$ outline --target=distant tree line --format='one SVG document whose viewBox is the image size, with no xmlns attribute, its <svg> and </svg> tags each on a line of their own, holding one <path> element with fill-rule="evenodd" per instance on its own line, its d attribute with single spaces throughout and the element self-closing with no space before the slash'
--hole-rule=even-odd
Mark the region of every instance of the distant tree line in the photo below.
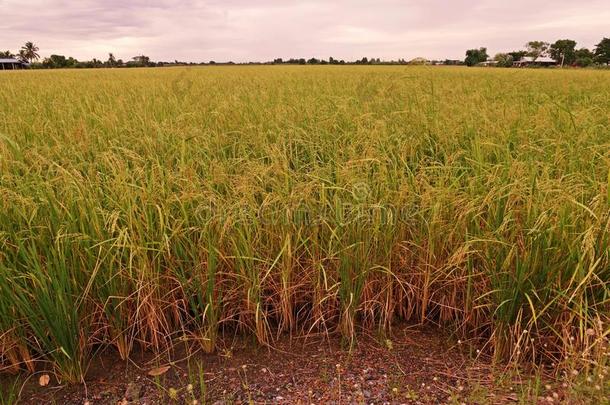
<svg viewBox="0 0 610 405">
<path fill-rule="evenodd" d="M 560 39 L 551 44 L 543 41 L 531 41 L 525 44 L 525 50 L 521 50 L 496 54 L 491 60 L 487 52 L 487 48 L 483 47 L 476 49 L 470 49 L 466 51 L 464 62 L 467 66 L 474 66 L 486 62 L 492 61 L 495 66 L 504 67 L 511 67 L 516 62 L 527 56 L 534 62 L 541 57 L 550 57 L 554 60 L 561 66 L 587 67 L 594 65 L 607 66 L 610 62 L 610 38 L 604 37 L 593 50 L 583 47 L 576 49 L 577 42 L 570 39 Z"/>
<path fill-rule="evenodd" d="M 72 57 L 54 54 L 39 61 L 38 48 L 33 43 L 29 42 L 29 51 L 21 51 L 16 55 L 9 51 L 4 52 L 0 52 L 0 57 L 4 57 L 11 58 L 15 57 L 24 62 L 29 63 L 31 68 L 43 68 L 47 69 L 68 68 L 119 68 L 142 67 L 176 66 L 181 65 L 234 65 L 238 64 L 231 61 L 225 62 L 219 62 L 213 61 L 197 63 L 189 62 L 183 62 L 176 60 L 172 62 L 162 61 L 157 62 L 151 61 L 149 57 L 144 55 L 135 56 L 130 61 L 124 61 L 115 57 L 113 53 L 109 53 L 107 60 L 103 61 L 95 58 L 89 61 L 80 61 Z M 410 62 L 403 59 L 387 61 L 376 58 L 370 58 L 364 57 L 358 60 L 352 61 L 339 60 L 329 56 L 329 60 L 313 58 L 292 58 L 285 60 L 278 58 L 268 62 L 248 62 L 239 64 L 269 64 L 276 65 L 281 64 L 304 65 L 405 65 L 416 62 Z"/>
<path fill-rule="evenodd" d="M 552 44 L 542 41 L 531 41 L 524 45 L 526 49 L 496 54 L 491 60 L 485 47 L 467 50 L 465 60 L 439 60 L 429 61 L 423 58 L 416 58 L 409 61 L 402 59 L 388 61 L 377 58 L 364 57 L 354 61 L 347 61 L 329 57 L 328 60 L 314 58 L 291 58 L 286 60 L 279 58 L 266 62 L 247 62 L 238 64 L 261 65 L 380 65 L 422 65 L 426 64 L 441 65 L 461 65 L 474 66 L 486 62 L 501 67 L 509 67 L 526 56 L 531 57 L 534 62 L 539 58 L 549 56 L 562 66 L 570 66 L 585 67 L 595 65 L 610 65 L 610 38 L 604 38 L 591 50 L 584 48 L 576 49 L 576 41 L 568 39 L 559 39 Z M 31 41 L 26 43 L 16 54 L 10 51 L 0 52 L 0 58 L 16 58 L 29 64 L 31 68 L 55 69 L 60 68 L 125 68 L 193 65 L 237 65 L 233 62 L 219 62 L 213 61 L 197 63 L 174 60 L 173 62 L 151 61 L 150 57 L 143 55 L 136 56 L 127 61 L 115 57 L 113 53 L 109 53 L 107 60 L 103 61 L 95 58 L 89 61 L 80 61 L 72 57 L 54 54 L 40 61 L 39 48 Z"/>
<path fill-rule="evenodd" d="M 43 68 L 47 69 L 68 68 L 120 68 L 151 67 L 162 66 L 162 63 L 151 61 L 149 57 L 144 55 L 139 55 L 134 57 L 128 61 L 124 61 L 121 59 L 116 59 L 112 52 L 108 54 L 108 59 L 104 61 L 94 58 L 89 61 L 79 61 L 72 57 L 66 57 L 63 55 L 56 55 L 54 54 L 44 59 L 39 63 L 35 63 L 30 66 L 33 68 Z"/>
<path fill-rule="evenodd" d="M 99 60 L 95 58 L 89 61 L 79 61 L 75 58 L 62 55 L 53 54 L 45 58 L 40 61 L 39 48 L 31 42 L 26 42 L 24 46 L 16 53 L 9 51 L 0 52 L 0 58 L 15 58 L 23 62 L 29 63 L 31 68 L 44 68 L 48 69 L 65 68 L 97 68 L 136 67 L 149 67 L 162 66 L 168 62 L 152 62 L 149 57 L 144 55 L 139 55 L 126 62 L 121 59 L 116 59 L 113 53 L 109 53 L 106 61 Z M 175 61 L 176 65 L 180 62 Z"/>
<path fill-rule="evenodd" d="M 386 61 L 379 58 L 370 58 L 366 57 L 353 61 L 348 61 L 336 59 L 331 56 L 328 60 L 322 59 L 318 59 L 314 57 L 308 59 L 302 58 L 292 58 L 285 60 L 281 58 L 277 58 L 270 62 L 250 62 L 250 64 L 272 64 L 277 65 L 281 64 L 302 65 L 364 65 L 383 64 L 406 65 L 411 63 L 403 59 Z"/>
<path fill-rule="evenodd" d="M 458 65 L 463 63 L 459 60 L 445 60 L 429 61 L 423 58 L 416 58 L 409 61 L 404 59 L 392 60 L 384 60 L 374 57 L 370 58 L 366 57 L 352 61 L 337 59 L 331 56 L 327 59 L 313 57 L 309 58 L 293 58 L 287 59 L 277 58 L 271 61 L 263 62 L 254 61 L 242 63 L 213 61 L 196 63 L 192 62 L 172 61 L 152 61 L 148 56 L 140 55 L 134 57 L 128 61 L 116 58 L 113 53 L 109 53 L 107 60 L 103 61 L 95 58 L 88 61 L 80 61 L 75 58 L 54 54 L 41 60 L 38 53 L 39 48 L 29 41 L 16 55 L 9 51 L 0 52 L 0 57 L 16 58 L 30 64 L 31 68 L 49 69 L 68 68 L 119 68 L 144 67 L 210 65 L 325 65 L 406 65 L 437 64 Z"/>
</svg>

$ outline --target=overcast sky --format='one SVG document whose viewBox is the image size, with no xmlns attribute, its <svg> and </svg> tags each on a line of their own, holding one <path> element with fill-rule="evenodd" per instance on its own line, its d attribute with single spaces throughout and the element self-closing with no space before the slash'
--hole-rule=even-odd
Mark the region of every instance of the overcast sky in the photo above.
<svg viewBox="0 0 610 405">
<path fill-rule="evenodd" d="M 379 57 L 383 59 L 411 58 L 420 56 L 428 58 L 462 58 L 466 48 L 487 46 L 490 54 L 522 48 L 524 43 L 530 40 L 553 41 L 562 37 L 577 40 L 579 46 L 593 47 L 604 36 L 610 36 L 610 0 L 301 0 L 0 0 L 0 50 L 16 50 L 27 40 L 39 45 L 41 57 L 56 53 L 83 60 L 95 57 L 105 60 L 109 51 L 126 60 L 137 54 L 146 54 L 154 60 L 219 61 L 269 60 L 274 58 L 307 57 L 349 59 Z"/>
</svg>

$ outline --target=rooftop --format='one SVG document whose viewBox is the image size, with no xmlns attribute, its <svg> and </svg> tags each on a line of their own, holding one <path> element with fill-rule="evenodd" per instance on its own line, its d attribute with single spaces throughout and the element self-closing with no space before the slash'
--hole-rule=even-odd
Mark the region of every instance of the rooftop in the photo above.
<svg viewBox="0 0 610 405">
<path fill-rule="evenodd" d="M 557 63 L 557 61 L 549 57 L 546 57 L 542 56 L 535 59 L 532 57 L 527 56 L 522 58 L 517 62 L 531 62 L 550 63 Z"/>
</svg>

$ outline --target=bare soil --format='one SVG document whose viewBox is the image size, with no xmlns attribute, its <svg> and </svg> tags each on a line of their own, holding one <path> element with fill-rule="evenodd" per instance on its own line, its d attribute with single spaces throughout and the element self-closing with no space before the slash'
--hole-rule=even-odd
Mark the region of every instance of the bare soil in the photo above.
<svg viewBox="0 0 610 405">
<path fill-rule="evenodd" d="M 362 335 L 350 351 L 335 337 L 281 338 L 272 348 L 262 348 L 250 339 L 223 337 L 220 350 L 213 354 L 193 353 L 186 343 L 177 345 L 172 351 L 159 358 L 142 353 L 129 362 L 121 361 L 113 351 L 98 353 L 90 365 L 85 384 L 77 385 L 60 384 L 50 372 L 51 381 L 46 387 L 39 384 L 41 373 L 31 376 L 20 385 L 20 403 L 29 404 L 201 404 L 264 403 L 299 404 L 361 404 L 512 403 L 518 399 L 513 387 L 502 389 L 493 386 L 498 377 L 491 369 L 488 360 L 471 356 L 463 346 L 441 334 L 438 329 L 404 325 L 395 329 L 390 337 Z"/>
</svg>

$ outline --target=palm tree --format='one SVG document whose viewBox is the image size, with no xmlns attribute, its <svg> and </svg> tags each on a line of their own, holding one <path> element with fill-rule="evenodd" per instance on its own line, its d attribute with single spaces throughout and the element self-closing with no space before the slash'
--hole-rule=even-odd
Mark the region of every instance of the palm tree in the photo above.
<svg viewBox="0 0 610 405">
<path fill-rule="evenodd" d="M 17 57 L 18 59 L 23 62 L 27 62 L 26 52 L 22 49 L 18 51 Z"/>
<path fill-rule="evenodd" d="M 110 67 L 112 67 L 116 66 L 117 62 L 115 56 L 114 57 L 113 53 L 109 53 L 109 57 L 107 63 Z"/>
<path fill-rule="evenodd" d="M 25 43 L 25 44 L 21 49 L 20 55 L 24 57 L 29 63 L 33 60 L 38 60 L 40 56 L 37 52 L 38 52 L 39 48 L 30 41 L 29 41 Z"/>
<path fill-rule="evenodd" d="M 13 58 L 14 56 L 14 54 L 8 50 L 4 52 L 0 52 L 0 58 Z"/>
</svg>

